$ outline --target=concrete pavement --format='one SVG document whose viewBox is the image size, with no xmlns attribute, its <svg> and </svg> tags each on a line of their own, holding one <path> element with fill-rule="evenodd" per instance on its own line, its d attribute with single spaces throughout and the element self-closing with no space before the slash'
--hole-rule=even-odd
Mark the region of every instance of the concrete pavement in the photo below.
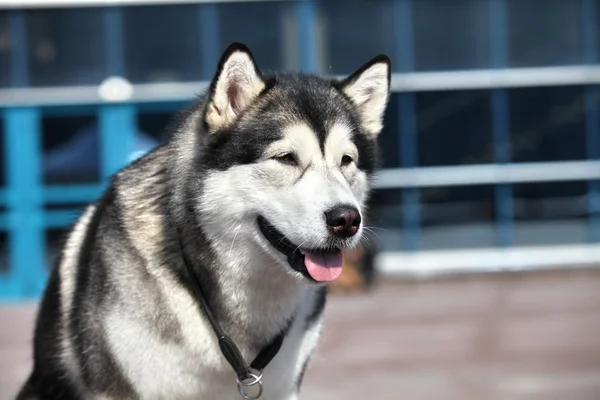
<svg viewBox="0 0 600 400">
<path fill-rule="evenodd" d="M 498 275 L 461 277 L 423 281 L 409 280 L 382 284 L 371 294 L 331 297 L 326 312 L 327 317 L 323 340 L 306 375 L 300 399 L 323 400 L 388 399 L 433 400 L 600 400 L 600 270 L 572 270 L 559 272 L 514 273 Z M 28 372 L 34 304 L 0 307 L 0 400 L 10 399 Z"/>
</svg>

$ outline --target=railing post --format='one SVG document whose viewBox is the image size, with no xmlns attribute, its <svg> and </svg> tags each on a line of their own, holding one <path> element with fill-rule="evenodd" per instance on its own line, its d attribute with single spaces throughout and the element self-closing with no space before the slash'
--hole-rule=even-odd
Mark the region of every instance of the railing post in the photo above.
<svg viewBox="0 0 600 400">
<path fill-rule="evenodd" d="M 501 164 L 510 163 L 510 128 L 509 95 L 507 89 L 493 89 L 491 95 L 491 109 L 494 162 Z M 489 0 L 490 36 L 490 55 L 492 68 L 506 68 L 508 64 L 508 46 L 507 39 L 508 23 L 506 7 L 506 0 Z M 497 232 L 497 244 L 503 247 L 512 245 L 513 241 L 514 227 L 513 220 L 514 214 L 513 189 L 511 184 L 503 183 L 494 186 Z"/>
<path fill-rule="evenodd" d="M 399 98 L 397 113 L 400 127 L 400 163 L 402 168 L 418 168 L 418 132 L 415 95 L 412 91 L 398 94 Z M 413 72 L 415 68 L 414 53 L 414 43 L 412 5 L 412 0 L 395 0 L 394 6 L 395 20 L 395 37 L 398 57 L 397 64 L 397 72 Z M 420 231 L 421 227 L 420 208 L 420 189 L 416 187 L 409 187 L 402 190 L 403 208 L 403 248 L 407 251 L 417 251 L 420 247 Z"/>
<path fill-rule="evenodd" d="M 300 63 L 301 69 L 307 72 L 317 72 L 318 66 L 316 48 L 317 39 L 316 34 L 317 30 L 315 25 L 317 21 L 317 6 L 313 0 L 300 0 L 295 3 L 296 9 L 296 13 L 298 20 L 298 34 L 300 57 Z"/>
<path fill-rule="evenodd" d="M 128 157 L 133 149 L 137 125 L 135 107 L 128 103 L 111 103 L 101 105 L 98 110 L 100 142 L 100 178 L 103 184 L 107 186 L 109 177 L 123 167 L 128 162 Z M 124 40 L 123 21 L 123 10 L 119 7 L 105 7 L 104 12 L 104 22 L 103 26 L 104 32 L 106 67 L 106 76 L 117 76 L 121 77 L 126 74 L 125 65 L 124 49 L 122 44 Z"/>
<path fill-rule="evenodd" d="M 45 259 L 45 243 L 42 214 L 41 149 L 40 126 L 41 114 L 39 109 L 31 107 L 25 108 L 9 108 L 5 110 L 4 121 L 5 159 L 7 175 L 8 213 L 10 267 L 9 278 L 12 282 L 11 288 L 12 292 L 4 293 L 8 297 L 30 297 L 35 298 L 40 295 L 46 282 L 47 274 Z"/>
<path fill-rule="evenodd" d="M 100 160 L 101 180 L 107 186 L 109 177 L 127 164 L 129 156 L 133 150 L 137 127 L 136 112 L 134 105 L 126 103 L 120 104 L 107 104 L 100 106 L 99 110 L 100 130 Z"/>
<path fill-rule="evenodd" d="M 222 44 L 221 44 L 219 28 L 219 15 L 218 4 L 212 3 L 198 4 L 198 20 L 200 37 L 202 62 L 202 78 L 211 81 L 216 69 L 220 54 Z"/>
<path fill-rule="evenodd" d="M 110 6 L 104 8 L 104 21 L 103 26 L 106 63 L 106 76 L 123 76 L 125 73 L 125 67 L 123 43 L 124 43 L 123 22 L 123 10 L 119 7 Z"/>
</svg>

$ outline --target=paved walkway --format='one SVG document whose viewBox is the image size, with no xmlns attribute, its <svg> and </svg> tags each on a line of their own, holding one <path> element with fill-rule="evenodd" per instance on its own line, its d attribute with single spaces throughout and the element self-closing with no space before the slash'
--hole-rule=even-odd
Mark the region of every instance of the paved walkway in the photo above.
<svg viewBox="0 0 600 400">
<path fill-rule="evenodd" d="M 464 277 L 433 281 L 418 281 L 384 284 L 371 294 L 331 298 L 327 308 L 327 320 L 324 337 L 306 377 L 301 399 L 322 400 L 386 399 L 433 400 L 600 400 L 600 270 L 497 275 L 485 277 Z M 0 400 L 10 399 L 27 372 L 29 364 L 29 344 L 33 314 L 32 305 L 0 309 Z"/>
</svg>

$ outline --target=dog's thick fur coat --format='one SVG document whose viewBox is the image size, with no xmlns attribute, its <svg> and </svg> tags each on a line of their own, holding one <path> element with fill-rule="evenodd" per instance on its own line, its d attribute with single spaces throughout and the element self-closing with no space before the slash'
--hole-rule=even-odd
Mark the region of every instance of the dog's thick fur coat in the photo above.
<svg viewBox="0 0 600 400">
<path fill-rule="evenodd" d="M 289 263 L 289 257 L 333 251 L 358 245 L 364 228 L 357 225 L 344 237 L 332 235 L 323 214 L 340 204 L 363 211 L 377 159 L 376 137 L 380 132 L 389 94 L 390 62 L 386 56 L 377 56 L 344 80 L 331 80 L 304 74 L 261 74 L 249 50 L 243 44 L 233 44 L 224 52 L 208 92 L 179 117 L 165 143 L 117 173 L 100 200 L 86 208 L 67 237 L 61 256 L 52 272 L 40 306 L 35 332 L 33 370 L 17 399 L 213 399 L 217 400 L 240 399 L 234 372 L 221 353 L 215 335 L 184 274 L 182 250 L 190 261 L 210 306 L 223 329 L 233 338 L 248 362 L 279 333 L 286 333 L 282 348 L 264 372 L 264 400 L 296 400 L 304 372 L 321 331 L 326 285 L 311 278 L 317 274 L 311 269 Z M 285 254 L 265 237 L 257 221 L 261 217 L 295 247 Z"/>
</svg>

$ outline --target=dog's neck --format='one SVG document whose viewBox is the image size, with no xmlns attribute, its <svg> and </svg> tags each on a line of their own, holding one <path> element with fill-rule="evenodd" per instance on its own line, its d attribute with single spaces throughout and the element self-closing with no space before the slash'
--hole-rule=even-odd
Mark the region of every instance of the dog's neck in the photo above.
<svg viewBox="0 0 600 400">
<path fill-rule="evenodd" d="M 131 178 L 127 171 L 121 173 L 118 183 L 137 190 L 124 190 L 119 200 L 119 209 L 130 232 L 132 243 L 145 260 L 163 260 L 162 265 L 184 266 L 178 239 L 182 239 L 184 250 L 200 282 L 202 291 L 222 328 L 242 347 L 254 349 L 265 345 L 288 326 L 307 287 L 287 272 L 281 262 L 270 256 L 252 240 L 254 226 L 252 221 L 236 222 L 233 226 L 226 224 L 221 213 L 217 211 L 206 220 L 200 222 L 193 207 L 187 207 L 185 193 L 173 191 L 169 183 L 179 175 L 168 173 L 154 164 L 142 161 L 133 167 L 142 178 Z M 171 201 L 177 204 L 168 215 L 160 212 L 169 208 L 165 203 L 164 192 L 172 193 Z M 152 157 L 176 158 L 164 147 L 154 151 Z"/>
<path fill-rule="evenodd" d="M 304 294 L 310 288 L 285 270 L 286 265 L 279 265 L 281 261 L 269 255 L 248 237 L 252 232 L 240 232 L 243 228 L 236 229 L 224 230 L 209 236 L 204 232 L 196 237 L 194 249 L 187 249 L 194 252 L 196 261 L 194 268 L 202 286 L 203 293 L 222 328 L 241 346 L 255 350 L 268 344 L 271 340 L 288 327 L 296 312 Z M 194 254 L 188 254 L 193 260 Z"/>
</svg>

